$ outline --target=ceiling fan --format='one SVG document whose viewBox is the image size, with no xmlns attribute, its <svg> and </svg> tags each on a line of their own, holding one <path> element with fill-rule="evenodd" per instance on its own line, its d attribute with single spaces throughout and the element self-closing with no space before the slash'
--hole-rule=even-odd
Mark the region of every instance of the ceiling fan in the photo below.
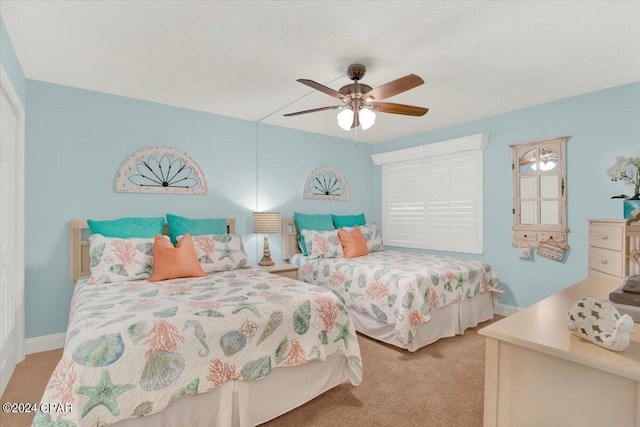
<svg viewBox="0 0 640 427">
<path fill-rule="evenodd" d="M 347 75 L 353 82 L 342 87 L 337 91 L 311 80 L 305 79 L 298 79 L 297 81 L 340 100 L 343 104 L 323 107 L 286 114 L 284 116 L 292 116 L 328 110 L 343 109 L 337 116 L 339 126 L 345 130 L 360 126 L 365 130 L 372 126 L 376 120 L 374 111 L 395 114 L 415 116 L 422 116 L 428 112 L 428 108 L 380 101 L 424 84 L 423 80 L 419 76 L 411 74 L 389 82 L 374 89 L 370 86 L 359 82 L 364 76 L 367 68 L 361 64 L 352 64 L 348 67 Z"/>
</svg>

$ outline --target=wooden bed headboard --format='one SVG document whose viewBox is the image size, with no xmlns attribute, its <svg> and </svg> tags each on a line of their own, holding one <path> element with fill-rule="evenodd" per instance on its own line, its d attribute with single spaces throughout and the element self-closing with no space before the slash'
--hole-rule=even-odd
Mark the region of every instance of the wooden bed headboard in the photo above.
<svg viewBox="0 0 640 427">
<path fill-rule="evenodd" d="M 88 240 L 89 230 L 88 225 L 86 220 L 78 219 L 73 219 L 69 221 L 70 239 L 70 274 L 71 280 L 75 283 L 79 278 L 90 274 L 90 263 L 89 244 Z M 235 234 L 235 218 L 227 218 L 227 234 Z M 166 222 L 163 229 L 163 234 L 168 235 L 168 228 Z M 83 234 L 87 237 L 83 239 Z"/>
<path fill-rule="evenodd" d="M 301 252 L 298 246 L 298 241 L 297 241 L 299 232 L 293 218 L 283 218 L 281 230 L 282 234 L 283 254 L 284 261 L 288 262 L 292 256 Z"/>
</svg>

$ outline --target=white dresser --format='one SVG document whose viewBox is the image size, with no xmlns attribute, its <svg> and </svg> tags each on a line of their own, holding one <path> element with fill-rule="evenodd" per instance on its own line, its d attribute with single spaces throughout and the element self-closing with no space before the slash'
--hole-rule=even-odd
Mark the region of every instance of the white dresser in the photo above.
<svg viewBox="0 0 640 427">
<path fill-rule="evenodd" d="M 626 252 L 625 247 L 625 227 L 627 220 L 623 219 L 589 219 L 589 249 L 588 276 L 602 276 L 623 279 L 625 275 Z"/>
<path fill-rule="evenodd" d="M 640 324 L 635 323 L 629 347 L 623 352 L 610 351 L 577 337 L 567 329 L 567 313 L 574 303 L 585 296 L 606 299 L 609 292 L 620 286 L 621 281 L 613 278 L 590 277 L 533 305 L 480 330 L 480 334 L 486 336 L 486 348 L 484 418 L 484 427 L 596 427 L 609 426 L 640 427 Z"/>
</svg>

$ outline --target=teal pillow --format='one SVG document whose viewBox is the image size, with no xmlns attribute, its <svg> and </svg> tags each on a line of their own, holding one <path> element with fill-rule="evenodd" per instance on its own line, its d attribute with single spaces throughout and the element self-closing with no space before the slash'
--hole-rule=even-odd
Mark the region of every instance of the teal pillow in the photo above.
<svg viewBox="0 0 640 427">
<path fill-rule="evenodd" d="M 328 231 L 335 230 L 335 228 L 331 214 L 303 214 L 294 212 L 294 217 L 299 233 L 303 230 Z M 308 255 L 306 246 L 303 235 L 298 235 L 300 247 L 304 256 Z"/>
<path fill-rule="evenodd" d="M 362 226 L 366 225 L 365 215 L 363 213 L 358 215 L 331 215 L 332 217 L 333 223 L 336 229 L 342 228 L 343 227 L 347 227 Z"/>
<path fill-rule="evenodd" d="M 226 218 L 218 219 L 194 219 L 168 214 L 166 215 L 168 226 L 169 235 L 173 244 L 177 243 L 177 237 L 189 233 L 193 236 L 201 235 L 222 234 L 227 234 L 227 222 Z"/>
<path fill-rule="evenodd" d="M 100 234 L 106 237 L 115 238 L 153 238 L 158 234 L 162 234 L 165 220 L 163 217 L 151 218 L 128 217 L 112 220 L 87 220 L 91 234 Z"/>
</svg>

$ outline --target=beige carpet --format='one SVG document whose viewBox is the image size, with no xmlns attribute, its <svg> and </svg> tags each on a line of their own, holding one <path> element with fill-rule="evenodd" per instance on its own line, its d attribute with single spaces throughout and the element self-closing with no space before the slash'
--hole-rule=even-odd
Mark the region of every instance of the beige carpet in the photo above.
<svg viewBox="0 0 640 427">
<path fill-rule="evenodd" d="M 62 349 L 32 354 L 27 356 L 24 361 L 20 362 L 17 366 L 1 399 L 2 403 L 8 402 L 13 403 L 39 403 L 42 397 L 45 388 L 51 375 L 62 355 Z M 9 414 L 0 411 L 0 427 L 15 427 L 30 426 L 33 418 L 35 414 L 31 413 L 17 414 L 13 413 Z"/>
<path fill-rule="evenodd" d="M 501 318 L 501 316 L 466 331 L 464 335 L 442 339 L 413 353 L 358 335 L 364 369 L 362 385 L 356 387 L 346 384 L 336 387 L 304 405 L 264 425 L 269 427 L 286 426 L 412 426 L 481 427 L 483 418 L 484 365 L 484 337 L 477 334 L 478 330 Z M 30 355 L 18 365 L 1 400 L 3 402 L 39 402 L 49 378 L 61 356 L 62 349 Z M 0 413 L 0 427 L 17 427 L 30 426 L 34 414 L 10 414 Z"/>
</svg>

